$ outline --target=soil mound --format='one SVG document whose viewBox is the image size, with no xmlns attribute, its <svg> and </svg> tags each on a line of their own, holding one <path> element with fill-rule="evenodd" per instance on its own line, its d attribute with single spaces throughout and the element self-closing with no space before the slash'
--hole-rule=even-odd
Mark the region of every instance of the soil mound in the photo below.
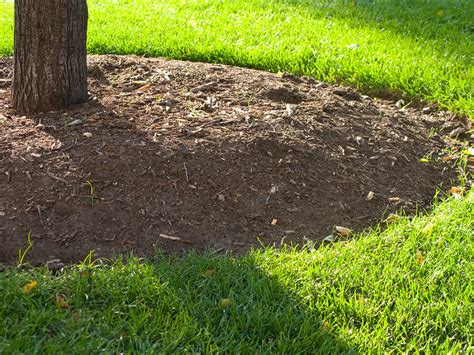
<svg viewBox="0 0 474 355">
<path fill-rule="evenodd" d="M 219 65 L 134 57 L 101 56 L 89 58 L 89 102 L 66 111 L 26 116 L 21 116 L 9 107 L 12 59 L 0 59 L 0 263 L 17 263 L 19 249 L 25 250 L 29 231 L 33 245 L 26 258 L 28 262 L 38 263 L 53 259 L 69 262 L 81 260 L 93 249 L 97 258 L 131 251 L 139 255 L 152 255 L 157 247 L 167 252 L 180 252 L 190 248 L 200 250 L 210 247 L 222 250 L 243 251 L 253 246 L 285 242 L 320 241 L 332 232 L 335 225 L 361 230 L 395 210 L 411 210 L 428 206 L 439 185 L 449 188 L 456 173 L 452 162 L 441 159 L 455 142 L 448 136 L 457 129 L 460 133 L 467 123 L 449 113 L 398 107 L 393 103 L 362 96 L 350 89 L 333 86 L 308 78 Z"/>
</svg>

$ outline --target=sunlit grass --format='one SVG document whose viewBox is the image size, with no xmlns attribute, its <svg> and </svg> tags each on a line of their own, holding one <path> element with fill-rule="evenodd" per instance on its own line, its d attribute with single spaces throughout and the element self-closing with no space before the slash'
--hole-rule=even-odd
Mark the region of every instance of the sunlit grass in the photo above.
<svg viewBox="0 0 474 355">
<path fill-rule="evenodd" d="M 474 38 L 472 17 L 474 2 L 467 0 L 438 0 L 426 2 L 385 0 L 370 1 L 238 0 L 234 1 L 204 0 L 189 1 L 183 0 L 164 1 L 148 0 L 90 0 L 89 52 L 96 53 L 135 54 L 201 61 L 214 61 L 275 71 L 287 71 L 310 75 L 323 80 L 353 85 L 376 94 L 391 92 L 438 102 L 443 106 L 472 115 L 474 106 L 472 97 Z M 0 55 L 10 55 L 12 51 L 12 5 L 0 0 Z"/>
</svg>

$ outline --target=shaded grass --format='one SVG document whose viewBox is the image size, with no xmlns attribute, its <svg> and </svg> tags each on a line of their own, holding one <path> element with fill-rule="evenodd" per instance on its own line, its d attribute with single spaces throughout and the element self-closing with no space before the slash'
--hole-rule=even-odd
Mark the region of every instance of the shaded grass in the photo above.
<svg viewBox="0 0 474 355">
<path fill-rule="evenodd" d="M 288 71 L 299 74 L 307 74 L 326 81 L 348 84 L 376 94 L 406 95 L 440 103 L 441 105 L 472 116 L 474 106 L 472 97 L 474 38 L 474 25 L 471 15 L 474 11 L 474 2 L 468 0 L 398 1 L 392 0 L 352 1 L 296 0 L 244 1 L 199 0 L 191 2 L 183 0 L 164 1 L 144 0 L 90 0 L 89 53 L 135 54 L 212 62 L 220 62 L 275 71 Z M 12 54 L 12 5 L 0 0 L 0 56 Z"/>
<path fill-rule="evenodd" d="M 111 266 L 87 264 L 69 268 L 56 276 L 41 268 L 24 271 L 8 269 L 0 273 L 0 353 L 58 352 L 66 350 L 75 353 L 102 350 L 108 352 L 132 351 L 137 352 L 263 352 L 300 353 L 414 351 L 444 353 L 448 352 L 471 351 L 473 346 L 474 214 L 474 192 L 458 201 L 450 200 L 436 207 L 432 215 L 400 220 L 383 231 L 377 230 L 349 241 L 324 246 L 318 250 L 270 249 L 254 251 L 242 257 L 191 254 L 183 259 L 160 255 L 146 262 L 132 258 L 126 263 L 117 260 Z M 61 309 L 55 299 L 57 294 L 62 294 L 69 307 Z M 34 280 L 39 284 L 26 295 L 22 287 Z"/>
</svg>

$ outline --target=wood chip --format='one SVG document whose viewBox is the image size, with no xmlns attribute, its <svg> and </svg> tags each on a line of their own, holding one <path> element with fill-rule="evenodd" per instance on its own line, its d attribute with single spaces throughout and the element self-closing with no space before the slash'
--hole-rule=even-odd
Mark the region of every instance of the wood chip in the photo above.
<svg viewBox="0 0 474 355">
<path fill-rule="evenodd" d="M 159 237 L 164 239 L 176 241 L 181 241 L 181 238 L 167 235 L 165 234 L 159 234 Z"/>
<path fill-rule="evenodd" d="M 51 178 L 64 183 L 67 184 L 68 184 L 68 181 L 62 178 L 58 177 L 53 174 L 49 172 L 47 172 L 47 175 Z"/>
</svg>

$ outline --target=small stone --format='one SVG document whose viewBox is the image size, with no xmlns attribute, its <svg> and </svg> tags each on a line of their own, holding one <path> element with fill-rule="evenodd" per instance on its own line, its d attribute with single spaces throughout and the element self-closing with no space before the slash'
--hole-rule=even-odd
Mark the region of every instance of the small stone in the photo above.
<svg viewBox="0 0 474 355">
<path fill-rule="evenodd" d="M 466 132 L 465 128 L 461 127 L 459 127 L 451 131 L 449 135 L 451 138 L 455 138 L 462 134 Z"/>
<path fill-rule="evenodd" d="M 61 272 L 65 265 L 59 260 L 61 259 L 54 259 L 47 262 L 46 261 L 46 266 L 48 270 L 54 273 Z"/>
</svg>

